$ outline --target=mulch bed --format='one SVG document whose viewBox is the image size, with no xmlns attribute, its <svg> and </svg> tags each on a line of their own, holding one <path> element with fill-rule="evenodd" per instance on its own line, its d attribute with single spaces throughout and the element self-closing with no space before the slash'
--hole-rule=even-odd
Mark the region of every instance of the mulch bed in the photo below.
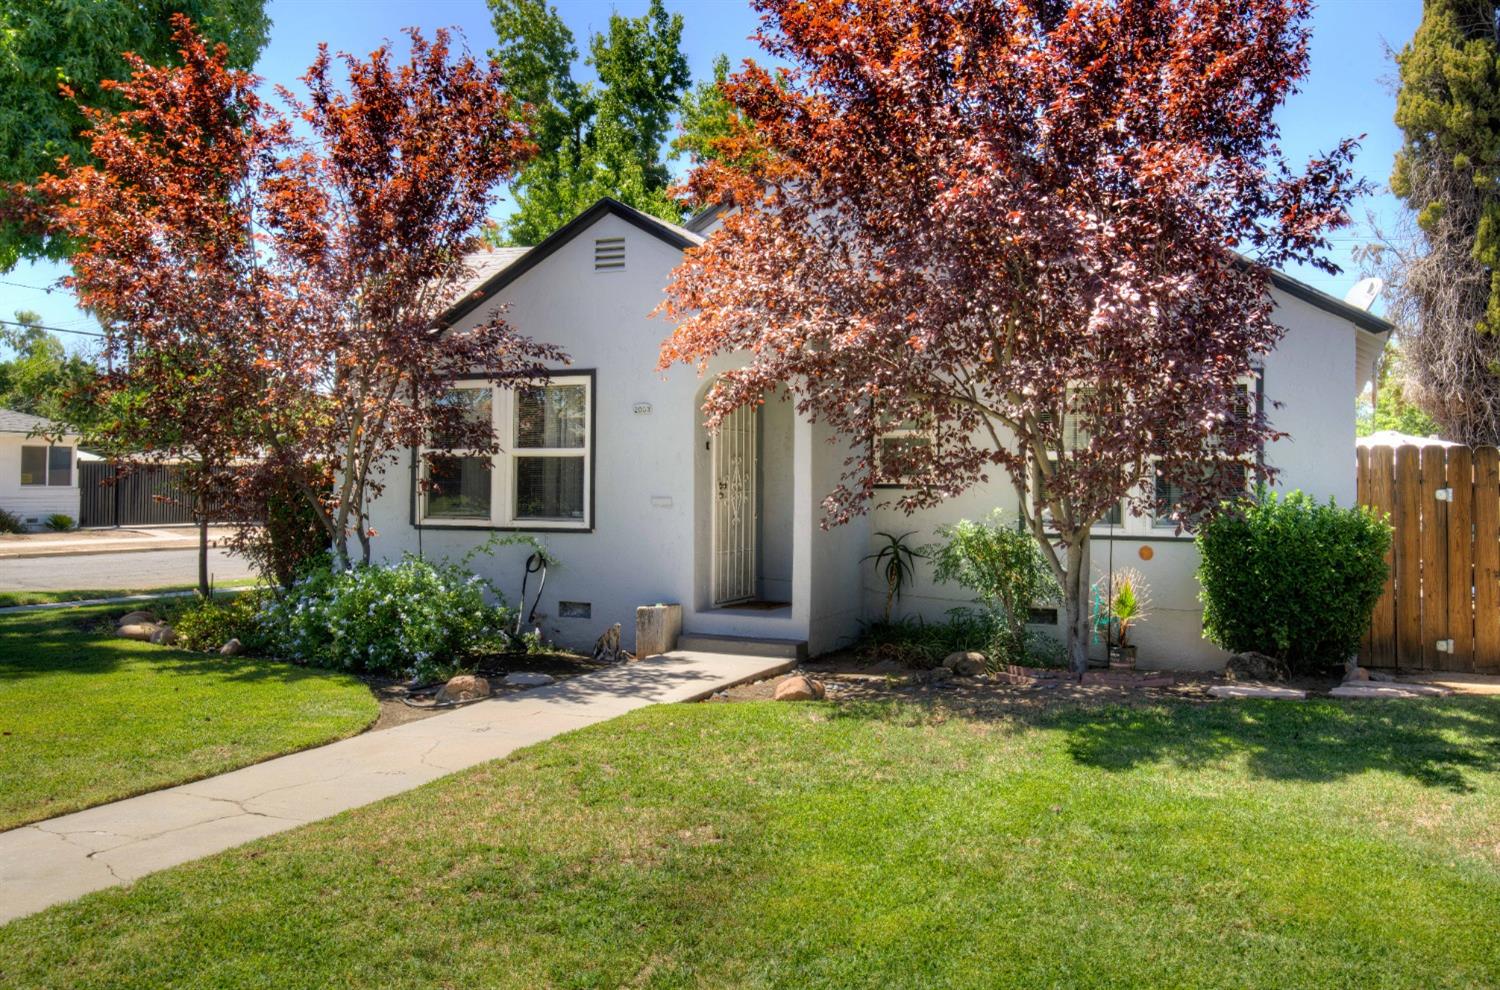
<svg viewBox="0 0 1500 990">
<path fill-rule="evenodd" d="M 598 663 L 585 656 L 559 652 L 540 654 L 499 654 L 483 658 L 476 672 L 489 679 L 494 696 L 529 690 L 527 686 L 508 686 L 501 683 L 506 674 L 516 672 L 545 673 L 560 681 L 592 672 L 610 665 Z M 378 731 L 454 710 L 450 707 L 414 707 L 403 700 L 410 695 L 404 680 L 388 678 L 364 677 L 381 706 L 380 715 L 368 731 Z"/>
<path fill-rule="evenodd" d="M 971 677 L 957 677 L 944 670 L 916 670 L 894 661 L 869 662 L 855 653 L 843 652 L 805 662 L 794 673 L 807 674 L 823 682 L 830 700 L 849 702 L 888 700 L 942 701 L 946 706 L 980 710 L 990 707 L 1031 709 L 1075 703 L 1148 704 L 1168 699 L 1208 704 L 1218 700 L 1208 694 L 1208 687 L 1226 682 L 1212 672 L 1090 670 L 1080 682 L 1070 677 L 1065 670 L 1014 666 Z M 791 673 L 729 689 L 709 698 L 710 703 L 770 700 L 777 684 Z M 1335 678 L 1299 678 L 1287 685 L 1322 694 L 1340 682 Z"/>
</svg>

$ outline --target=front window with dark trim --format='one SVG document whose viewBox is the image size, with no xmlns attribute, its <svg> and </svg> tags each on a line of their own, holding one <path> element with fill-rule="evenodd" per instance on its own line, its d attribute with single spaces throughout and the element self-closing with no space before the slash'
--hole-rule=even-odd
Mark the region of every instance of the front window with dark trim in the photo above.
<svg viewBox="0 0 1500 990">
<path fill-rule="evenodd" d="M 570 375 L 550 377 L 545 383 L 504 389 L 487 383 L 458 383 L 442 401 L 462 407 L 463 419 L 475 424 L 489 423 L 502 447 L 494 456 L 459 446 L 456 437 L 437 437 L 420 453 L 426 487 L 419 497 L 421 521 L 434 525 L 480 525 L 550 529 L 580 529 L 589 527 L 592 444 L 592 377 Z"/>
</svg>

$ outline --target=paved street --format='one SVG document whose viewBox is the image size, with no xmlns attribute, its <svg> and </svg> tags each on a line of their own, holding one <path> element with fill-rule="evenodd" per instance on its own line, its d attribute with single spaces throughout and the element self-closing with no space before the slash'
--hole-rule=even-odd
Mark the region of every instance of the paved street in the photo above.
<svg viewBox="0 0 1500 990">
<path fill-rule="evenodd" d="M 191 584 L 197 580 L 197 552 L 194 548 L 141 552 L 107 553 L 51 557 L 0 559 L 0 591 L 53 591 L 95 589 L 141 589 Z M 221 582 L 253 576 L 253 572 L 244 558 L 231 557 L 222 549 L 210 548 L 209 569 L 214 582 Z"/>
</svg>

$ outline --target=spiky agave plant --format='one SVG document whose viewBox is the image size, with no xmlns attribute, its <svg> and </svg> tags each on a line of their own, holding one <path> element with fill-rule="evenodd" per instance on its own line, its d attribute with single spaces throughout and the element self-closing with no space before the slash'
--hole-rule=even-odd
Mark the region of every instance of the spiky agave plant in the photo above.
<svg viewBox="0 0 1500 990">
<path fill-rule="evenodd" d="M 915 576 L 916 560 L 924 555 L 920 551 L 906 544 L 907 538 L 915 534 L 915 530 L 897 536 L 883 531 L 875 534 L 886 541 L 877 552 L 867 555 L 862 562 L 873 560 L 877 569 L 886 578 L 887 592 L 884 608 L 884 620 L 889 623 L 893 602 L 900 600 L 904 590 Z"/>
</svg>

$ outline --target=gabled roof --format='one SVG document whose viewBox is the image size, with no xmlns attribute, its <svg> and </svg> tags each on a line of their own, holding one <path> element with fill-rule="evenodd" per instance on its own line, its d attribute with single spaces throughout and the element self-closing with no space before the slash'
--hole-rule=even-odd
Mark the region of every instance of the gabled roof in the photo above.
<svg viewBox="0 0 1500 990">
<path fill-rule="evenodd" d="M 1394 324 L 1385 319 L 1344 301 L 1277 270 L 1271 270 L 1271 282 L 1274 287 L 1329 313 L 1349 321 L 1361 329 L 1376 334 L 1386 334 L 1394 331 Z"/>
<path fill-rule="evenodd" d="M 38 434 L 55 430 L 60 426 L 48 419 L 8 409 L 0 408 L 0 433 Z"/>
<path fill-rule="evenodd" d="M 701 236 L 678 225 L 661 220 L 606 196 L 532 248 L 503 248 L 471 255 L 468 260 L 477 273 L 462 292 L 460 299 L 437 320 L 438 328 L 447 328 L 453 325 L 606 215 L 614 215 L 680 251 L 704 242 Z"/>
</svg>

